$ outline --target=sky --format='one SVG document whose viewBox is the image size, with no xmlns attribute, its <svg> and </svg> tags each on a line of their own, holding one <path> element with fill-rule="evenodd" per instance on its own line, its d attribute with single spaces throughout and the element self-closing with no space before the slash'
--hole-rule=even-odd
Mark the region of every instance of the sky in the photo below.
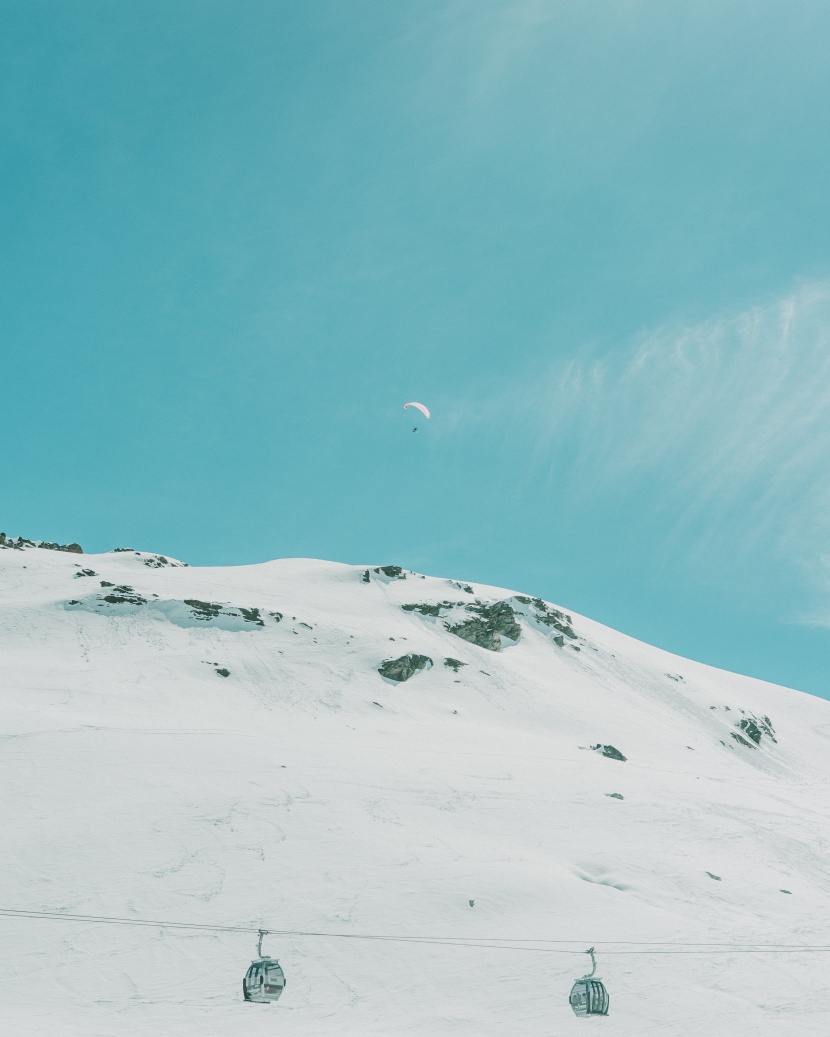
<svg viewBox="0 0 830 1037">
<path fill-rule="evenodd" d="M 830 238 L 828 109 L 830 8 L 823 0 L 666 3 L 661 0 L 350 0 L 131 0 L 0 0 L 0 430 L 3 446 L 0 525 L 7 534 L 80 543 L 90 552 L 130 545 L 205 565 L 245 564 L 291 555 L 387 565 L 529 591 L 684 656 L 830 697 Z M 414 433 L 409 400 L 425 401 L 434 416 Z"/>
</svg>

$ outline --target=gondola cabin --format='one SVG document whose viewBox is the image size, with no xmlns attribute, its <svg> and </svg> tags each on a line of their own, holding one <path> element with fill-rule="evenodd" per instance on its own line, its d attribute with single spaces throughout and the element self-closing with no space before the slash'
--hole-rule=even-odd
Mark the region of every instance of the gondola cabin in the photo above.
<svg viewBox="0 0 830 1037">
<path fill-rule="evenodd" d="M 571 990 L 569 1000 L 574 1013 L 578 1016 L 607 1015 L 609 1007 L 609 995 L 602 982 L 597 979 L 582 978 L 576 981 Z"/>
<path fill-rule="evenodd" d="M 262 955 L 261 950 L 262 937 L 266 932 L 261 931 L 257 951 L 258 956 L 251 964 L 247 971 L 243 980 L 243 994 L 244 1000 L 253 1002 L 268 1003 L 277 1001 L 281 995 L 286 984 L 285 975 L 277 959 Z"/>
<path fill-rule="evenodd" d="M 595 1016 L 597 1015 L 604 1016 L 608 1015 L 610 999 L 607 990 L 599 978 L 595 976 L 596 964 L 593 947 L 587 952 L 591 955 L 593 966 L 592 972 L 575 981 L 570 993 L 569 1002 L 574 1012 L 577 1017 Z"/>
</svg>

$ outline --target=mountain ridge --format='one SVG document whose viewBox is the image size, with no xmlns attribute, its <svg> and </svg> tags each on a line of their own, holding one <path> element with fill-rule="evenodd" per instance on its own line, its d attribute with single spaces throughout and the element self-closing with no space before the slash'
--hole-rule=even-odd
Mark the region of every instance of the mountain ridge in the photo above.
<svg viewBox="0 0 830 1037">
<path fill-rule="evenodd" d="M 228 568 L 191 567 L 162 555 L 128 549 L 95 555 L 24 548 L 0 552 L 0 640 L 5 689 L 2 733 L 6 852 L 0 865 L 6 907 L 246 925 L 315 931 L 568 940 L 567 953 L 400 946 L 392 952 L 358 940 L 288 937 L 279 953 L 288 977 L 286 992 L 275 1007 L 244 1005 L 237 989 L 251 952 L 243 940 L 207 935 L 117 934 L 105 927 L 0 921 L 0 1015 L 29 1034 L 152 1033 L 265 1034 L 270 1011 L 287 1033 L 432 1034 L 574 1032 L 592 1023 L 574 1018 L 567 1004 L 568 979 L 586 971 L 580 955 L 594 944 L 612 999 L 607 1025 L 617 1034 L 698 1034 L 704 1025 L 729 1035 L 818 1033 L 830 1020 L 830 1002 L 821 999 L 820 954 L 644 956 L 636 968 L 613 941 L 820 943 L 830 903 L 826 866 L 829 710 L 826 701 L 678 657 L 522 592 L 417 574 L 397 566 L 365 566 L 296 558 Z M 43 954 L 51 940 L 62 946 L 58 983 L 43 983 Z M 406 657 L 428 660 L 398 681 L 379 671 Z M 38 998 L 26 998 L 20 972 L 41 976 Z M 166 976 L 185 968 L 183 983 L 171 989 Z"/>
</svg>

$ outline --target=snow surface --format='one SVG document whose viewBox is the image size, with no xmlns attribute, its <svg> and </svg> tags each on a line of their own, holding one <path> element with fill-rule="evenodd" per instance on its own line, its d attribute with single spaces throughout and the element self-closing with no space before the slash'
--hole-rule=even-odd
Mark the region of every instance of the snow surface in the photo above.
<svg viewBox="0 0 830 1037">
<path fill-rule="evenodd" d="M 255 936 L 0 917 L 0 1031 L 17 1037 L 340 1035 L 559 1035 L 595 1032 L 631 1037 L 719 1034 L 742 1037 L 830 1034 L 829 954 L 744 954 L 728 949 L 692 954 L 616 954 L 644 949 L 624 942 L 820 944 L 827 941 L 830 709 L 826 701 L 675 657 L 578 616 L 562 647 L 510 591 L 408 574 L 401 580 L 357 566 L 291 559 L 238 568 L 179 568 L 137 551 L 83 556 L 37 549 L 0 551 L 0 681 L 2 685 L 0 907 L 331 933 L 563 942 L 535 945 L 558 953 L 322 937 L 266 937 L 265 950 L 284 964 L 288 987 L 276 1006 L 243 1003 L 240 981 L 255 951 Z M 521 637 L 495 653 L 463 640 L 444 627 L 474 601 L 511 601 L 521 615 Z M 612 999 L 608 1019 L 576 1019 L 567 1002 L 571 981 L 586 970 L 592 944 Z M 379 664 L 410 652 L 429 656 L 435 663 L 399 685 L 378 676 Z M 746 717 L 768 718 L 776 735 L 743 745 L 732 736 Z M 402 604 L 458 602 L 451 617 L 403 611 Z M 589 749 L 596 744 L 616 746 L 626 763 Z M 221 604 L 211 617 L 185 602 Z"/>
</svg>

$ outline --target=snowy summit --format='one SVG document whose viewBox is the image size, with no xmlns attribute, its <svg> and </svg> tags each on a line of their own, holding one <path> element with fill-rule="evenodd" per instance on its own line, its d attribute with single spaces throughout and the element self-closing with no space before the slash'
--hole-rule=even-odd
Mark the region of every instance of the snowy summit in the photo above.
<svg viewBox="0 0 830 1037">
<path fill-rule="evenodd" d="M 826 938 L 830 899 L 827 856 L 830 711 L 827 701 L 673 656 L 524 593 L 420 575 L 390 564 L 355 566 L 303 559 L 232 568 L 192 568 L 165 556 L 126 549 L 100 555 L 3 537 L 0 543 L 1 734 L 0 1015 L 3 1033 L 31 1037 L 260 1037 L 404 1037 L 492 1037 L 581 1034 L 598 1026 L 618 1037 L 805 1036 L 830 1033 Z M 256 952 L 257 928 L 267 929 L 262 949 L 283 967 L 287 985 L 276 1005 L 243 1002 L 241 981 Z M 590 946 L 611 999 L 607 1020 L 578 1019 L 567 1001 L 573 981 L 590 970 Z"/>
</svg>

